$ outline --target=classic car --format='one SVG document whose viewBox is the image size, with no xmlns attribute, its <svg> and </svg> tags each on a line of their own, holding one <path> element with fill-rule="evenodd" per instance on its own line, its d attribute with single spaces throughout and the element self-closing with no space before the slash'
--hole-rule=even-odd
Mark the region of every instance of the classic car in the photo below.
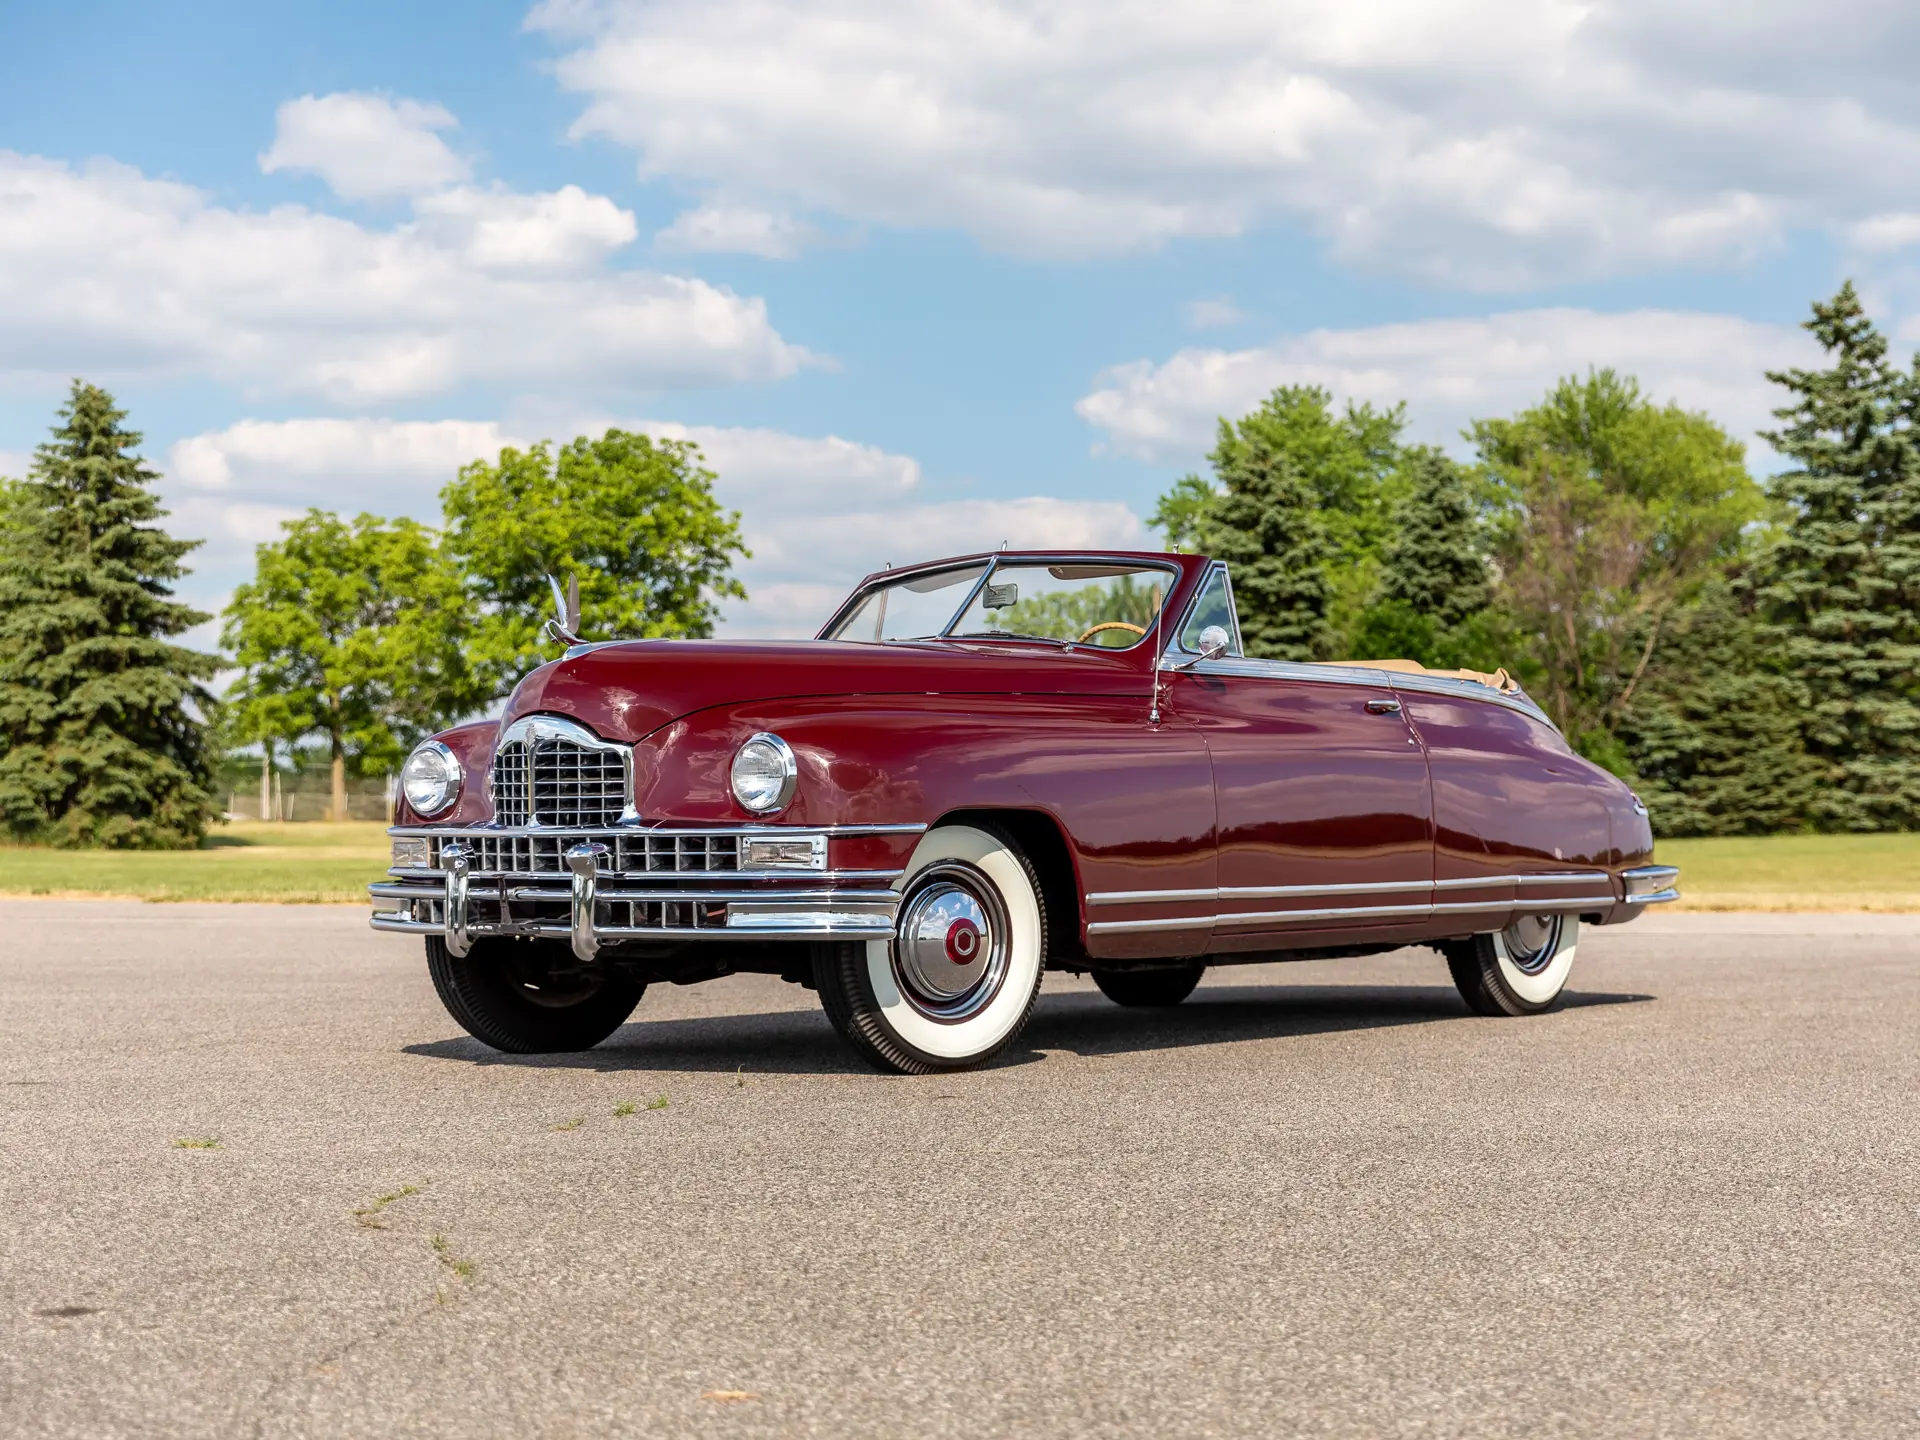
<svg viewBox="0 0 1920 1440">
<path fill-rule="evenodd" d="M 1653 864 L 1648 812 L 1626 785 L 1574 753 L 1544 713 L 1504 673 L 1434 672 L 1409 661 L 1290 663 L 1244 657 L 1227 566 L 1194 554 L 1037 552 L 972 555 L 882 571 L 863 580 L 812 641 L 654 640 L 583 643 L 557 619 L 548 627 L 568 649 L 521 680 L 499 720 L 463 725 L 423 742 L 405 763 L 389 880 L 372 885 L 375 929 L 423 936 L 431 977 L 451 1016 L 486 1045 L 517 1053 L 588 1049 L 626 1022 L 648 986 L 759 971 L 813 989 L 844 1040 L 875 1066 L 910 1074 L 978 1065 L 1021 1033 L 1049 970 L 1084 973 L 1121 1006 L 1176 1006 L 1212 965 L 1368 955 L 1414 945 L 1438 951 L 1470 1009 L 1494 1017 L 1543 1012 L 1566 987 L 1581 924 L 1621 923 L 1676 895 L 1674 867 Z"/>
</svg>

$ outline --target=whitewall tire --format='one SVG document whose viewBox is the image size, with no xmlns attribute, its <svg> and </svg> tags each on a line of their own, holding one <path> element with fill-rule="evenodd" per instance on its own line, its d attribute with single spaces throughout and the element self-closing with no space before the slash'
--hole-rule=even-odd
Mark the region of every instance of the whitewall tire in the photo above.
<svg viewBox="0 0 1920 1440">
<path fill-rule="evenodd" d="M 1041 889 L 1031 863 L 1009 837 L 991 829 L 948 824 L 922 837 L 896 887 L 902 899 L 892 940 L 818 946 L 815 955 L 815 982 L 830 1020 L 854 1048 L 877 1067 L 901 1073 L 926 1073 L 977 1066 L 1005 1048 L 1024 1028 L 1036 1002 L 1045 968 L 1047 928 Z"/>
<path fill-rule="evenodd" d="M 1449 945 L 1444 952 L 1457 988 L 1471 1009 L 1487 1016 L 1516 1016 L 1540 1013 L 1554 1006 L 1565 989 L 1575 957 L 1579 931 L 1579 919 L 1573 914 L 1519 915 L 1505 930 Z"/>
</svg>

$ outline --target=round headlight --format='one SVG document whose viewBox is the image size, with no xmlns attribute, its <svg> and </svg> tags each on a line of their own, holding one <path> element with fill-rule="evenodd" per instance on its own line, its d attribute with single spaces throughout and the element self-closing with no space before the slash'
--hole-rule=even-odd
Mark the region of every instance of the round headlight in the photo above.
<svg viewBox="0 0 1920 1440">
<path fill-rule="evenodd" d="M 792 797 L 797 779 L 797 766 L 793 752 L 783 739 L 776 735 L 761 733 L 752 736 L 740 746 L 732 762 L 731 785 L 735 798 L 745 809 L 758 814 L 772 813 L 784 807 Z"/>
<path fill-rule="evenodd" d="M 411 809 L 420 817 L 430 817 L 445 811 L 458 798 L 463 774 L 459 761 L 446 745 L 438 741 L 426 741 L 411 754 L 403 767 L 401 779 L 403 792 Z"/>
</svg>

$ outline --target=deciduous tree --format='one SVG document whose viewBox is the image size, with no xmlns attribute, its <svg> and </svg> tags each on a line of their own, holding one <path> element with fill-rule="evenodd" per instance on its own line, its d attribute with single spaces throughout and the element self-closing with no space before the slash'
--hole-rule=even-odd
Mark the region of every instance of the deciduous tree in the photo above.
<svg viewBox="0 0 1920 1440">
<path fill-rule="evenodd" d="M 257 547 L 255 579 L 237 588 L 226 613 L 222 639 L 243 671 L 229 692 L 237 734 L 266 742 L 322 736 L 331 759 L 332 818 L 347 819 L 346 776 L 349 760 L 364 769 L 391 771 L 419 738 L 481 707 L 486 697 L 465 659 L 470 620 L 460 577 L 427 529 L 416 522 L 362 515 L 350 522 L 317 509 L 284 525 L 282 540 Z"/>
<path fill-rule="evenodd" d="M 1496 492 L 1501 601 L 1520 627 L 1542 670 L 1542 702 L 1574 745 L 1601 762 L 1624 769 L 1626 758 L 1612 732 L 1655 654 L 1667 613 L 1697 591 L 1739 547 L 1743 528 L 1763 513 L 1763 495 L 1745 470 L 1743 448 L 1706 415 L 1651 402 L 1632 379 L 1601 370 L 1559 383 L 1542 404 L 1507 420 L 1476 421 L 1471 432 Z"/>
<path fill-rule="evenodd" d="M 579 580 L 582 630 L 594 638 L 703 636 L 711 633 L 721 597 L 745 598 L 745 590 L 729 571 L 734 557 L 747 555 L 735 514 L 723 510 L 712 494 L 713 479 L 695 445 L 611 429 L 596 440 L 582 436 L 557 450 L 544 442 L 528 450 L 504 449 L 496 461 L 470 463 L 442 492 L 448 548 L 460 563 L 478 611 L 473 649 L 477 669 L 500 691 L 552 653 L 540 636 L 543 620 L 552 610 L 546 575 Z"/>
</svg>

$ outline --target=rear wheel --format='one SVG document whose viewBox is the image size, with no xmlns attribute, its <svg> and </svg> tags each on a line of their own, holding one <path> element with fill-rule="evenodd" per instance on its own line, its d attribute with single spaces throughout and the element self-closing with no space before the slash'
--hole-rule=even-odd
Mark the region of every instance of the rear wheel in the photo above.
<svg viewBox="0 0 1920 1440">
<path fill-rule="evenodd" d="M 919 843 L 903 877 L 898 920 L 892 940 L 820 945 L 815 951 L 815 982 L 830 1021 L 859 1054 L 879 1068 L 909 1075 L 961 1069 L 982 1064 L 1009 1044 L 1027 1023 L 1037 999 L 1045 966 L 1046 926 L 1040 887 L 1031 863 L 1007 835 L 983 828 L 952 824 L 928 832 Z"/>
<path fill-rule="evenodd" d="M 1192 993 L 1205 971 L 1205 964 L 1195 963 L 1175 968 L 1127 971 L 1095 970 L 1091 972 L 1096 985 L 1112 1001 L 1125 1007 L 1170 1007 L 1179 1004 Z"/>
<path fill-rule="evenodd" d="M 1458 991 L 1476 1013 L 1489 1016 L 1516 1016 L 1540 1013 L 1554 1006 L 1565 988 L 1575 955 L 1580 921 L 1574 915 L 1542 914 L 1520 916 L 1502 931 L 1451 944 L 1444 951 Z"/>
<path fill-rule="evenodd" d="M 428 965 L 436 990 L 449 1013 L 468 1033 L 495 1049 L 519 1054 L 572 1052 L 591 1048 L 625 1023 L 644 993 L 646 985 L 602 964 L 581 965 L 565 945 L 498 938 L 475 939 L 469 954 L 456 958 L 449 954 L 440 936 L 426 939 Z"/>
</svg>

